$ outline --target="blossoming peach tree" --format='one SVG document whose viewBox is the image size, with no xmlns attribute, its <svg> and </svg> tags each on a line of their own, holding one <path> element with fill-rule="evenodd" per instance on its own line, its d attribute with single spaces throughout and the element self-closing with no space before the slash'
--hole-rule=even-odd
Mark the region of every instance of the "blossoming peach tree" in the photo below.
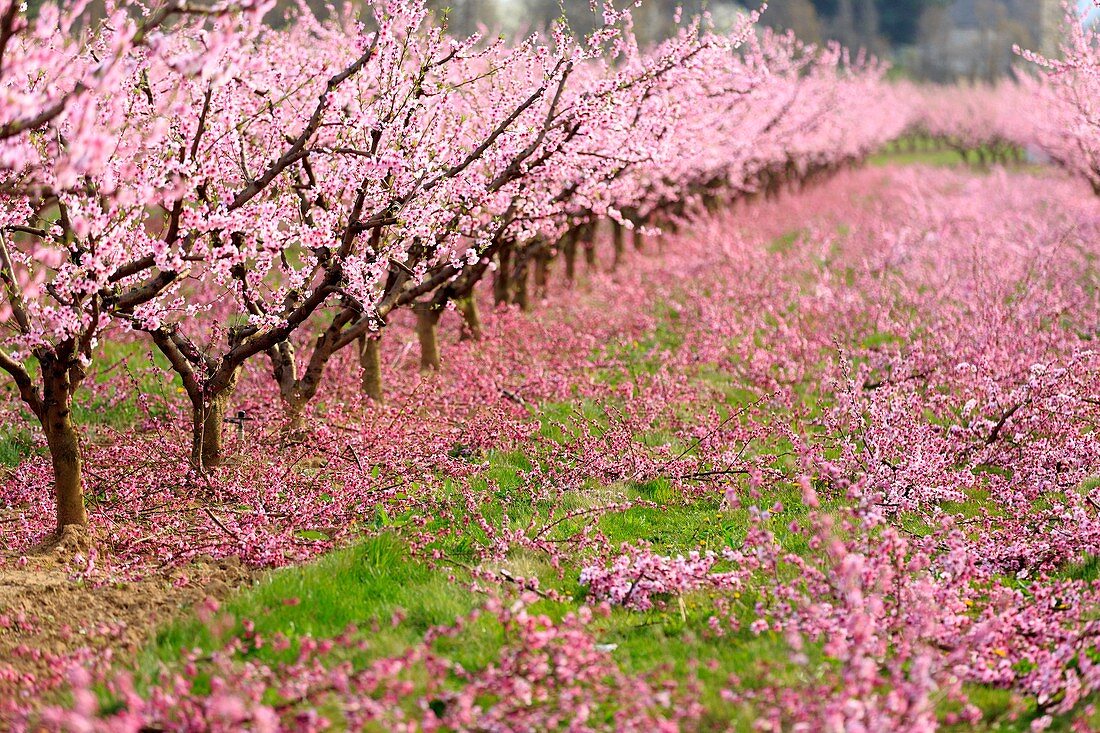
<svg viewBox="0 0 1100 733">
<path fill-rule="evenodd" d="M 229 8 L 168 3 L 135 19 L 120 9 L 98 24 L 83 17 L 85 4 L 43 7 L 33 23 L 20 3 L 6 2 L 0 9 L 0 74 L 4 81 L 0 143 L 0 196 L 4 198 L 0 226 L 0 367 L 16 385 L 22 401 L 42 427 L 53 460 L 58 526 L 85 523 L 79 440 L 72 422 L 72 396 L 84 378 L 98 341 L 116 316 L 154 301 L 168 283 L 168 276 L 144 279 L 147 270 L 182 255 L 170 252 L 180 236 L 182 173 L 195 159 L 198 140 L 183 140 L 179 124 L 187 103 L 177 91 L 196 79 L 220 88 L 233 66 L 224 62 L 235 57 L 263 14 L 264 7 Z M 170 19 L 175 26 L 170 36 L 163 31 Z"/>
<path fill-rule="evenodd" d="M 1044 114 L 1034 122 L 1037 141 L 1046 153 L 1060 166 L 1090 183 L 1094 191 L 1100 194 L 1100 126 L 1096 111 L 1096 93 L 1100 85 L 1100 33 L 1085 17 L 1067 7 L 1064 37 L 1059 57 L 1052 59 L 1030 50 L 1018 50 L 1023 58 L 1035 64 L 1042 71 L 1039 83 L 1031 82 L 1033 96 L 1042 99 Z"/>
</svg>

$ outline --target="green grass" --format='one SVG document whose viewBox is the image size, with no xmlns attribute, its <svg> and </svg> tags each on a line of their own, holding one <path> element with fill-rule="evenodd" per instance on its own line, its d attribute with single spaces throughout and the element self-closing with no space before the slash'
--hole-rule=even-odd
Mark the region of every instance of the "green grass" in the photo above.
<svg viewBox="0 0 1100 733">
<path fill-rule="evenodd" d="M 260 637 L 288 636 L 291 648 L 278 653 L 269 645 L 248 651 L 247 659 L 271 664 L 290 660 L 302 639 L 334 637 L 353 624 L 360 629 L 364 647 L 347 658 L 357 667 L 416 645 L 431 626 L 450 623 L 483 600 L 468 589 L 468 564 L 474 561 L 476 545 L 488 540 L 474 524 L 443 537 L 435 547 L 446 560 L 434 569 L 409 556 L 399 534 L 408 517 L 397 516 L 379 523 L 390 530 L 311 564 L 268 574 L 257 586 L 234 595 L 221 609 L 222 619 L 213 623 L 189 617 L 164 627 L 137 662 L 138 678 L 145 686 L 163 670 L 176 666 L 187 649 L 214 650 L 241 633 L 243 619 L 252 620 Z M 714 612 L 713 600 L 705 594 L 693 594 L 643 613 L 619 609 L 595 621 L 592 630 L 599 642 L 611 645 L 613 658 L 626 673 L 663 675 L 680 681 L 697 680 L 705 711 L 703 729 L 722 728 L 732 721 L 737 729 L 749 730 L 752 712 L 723 699 L 721 692 L 734 674 L 750 689 L 765 680 L 795 683 L 805 678 L 806 670 L 790 663 L 785 641 L 771 634 L 757 635 L 743 629 L 716 640 L 707 623 Z M 610 545 L 645 542 L 665 555 L 741 546 L 751 525 L 749 510 L 723 508 L 720 492 L 704 492 L 700 498 L 684 497 L 665 478 L 603 487 L 594 481 L 585 491 L 568 494 L 557 504 L 539 503 L 522 491 L 527 474 L 547 461 L 536 445 L 534 452 L 492 451 L 478 458 L 488 464 L 469 486 L 490 499 L 477 506 L 482 518 L 497 526 L 507 520 L 512 528 L 524 527 L 533 516 L 544 526 L 586 503 L 633 500 L 654 504 L 601 515 L 598 526 Z M 585 602 L 586 592 L 578 581 L 582 558 L 564 568 L 553 567 L 544 557 L 528 552 L 513 552 L 504 564 L 513 575 L 539 578 L 541 587 L 557 590 L 563 602 L 540 601 L 534 610 L 559 619 Z M 609 427 L 609 408 L 587 401 L 545 405 L 536 412 L 545 448 L 578 440 L 584 431 L 597 436 Z M 483 666 L 495 657 L 502 642 L 500 627 L 486 620 L 439 642 L 434 649 L 472 670 Z M 796 553 L 808 552 L 806 535 L 789 529 L 792 522 L 801 524 L 807 513 L 793 484 L 759 499 L 765 506 L 781 501 L 785 510 L 767 523 L 785 550 Z M 644 361 L 654 342 L 650 339 L 619 350 L 618 359 Z M 437 489 L 440 502 L 454 502 L 465 489 L 458 481 L 442 479 Z M 558 523 L 551 536 L 560 540 L 582 530 L 587 520 L 582 518 Z M 753 401 L 754 395 L 733 389 L 728 396 L 730 411 Z M 736 599 L 747 625 L 755 598 Z M 427 529 L 443 531 L 452 520 L 437 519 Z M 713 369 L 701 369 L 697 379 L 719 379 Z M 399 612 L 406 620 L 394 626 L 388 620 Z M 664 333 L 653 340 L 675 340 L 672 333 Z"/>
<path fill-rule="evenodd" d="M 170 378 L 150 368 L 150 347 L 143 342 L 120 342 L 106 339 L 96 350 L 89 376 L 74 397 L 73 420 L 86 439 L 93 439 L 100 429 L 125 430 L 133 427 L 144 415 L 136 398 L 141 394 L 150 397 L 149 406 L 151 415 L 163 414 L 163 403 L 176 400 L 180 382 L 174 375 Z M 19 407 L 19 420 L 0 426 L 0 465 L 15 466 L 25 458 L 44 451 L 37 421 L 20 403 L 16 389 L 8 380 L 1 380 L 2 399 Z M 111 390 L 96 394 L 93 385 L 105 385 L 112 380 L 126 384 L 129 391 L 124 399 L 116 400 Z M 160 371 L 168 368 L 168 362 L 156 351 L 152 362 Z M 37 365 L 32 358 L 26 364 L 33 378 L 37 379 Z"/>
<path fill-rule="evenodd" d="M 6 425 L 0 428 L 0 466 L 7 466 L 12 467 L 16 466 L 26 458 L 35 454 L 37 450 L 36 445 L 36 436 L 29 428 L 18 424 Z"/>
<path fill-rule="evenodd" d="M 965 165 L 957 151 L 943 149 L 945 150 L 891 151 L 874 155 L 868 161 L 870 165 L 879 167 L 890 165 L 898 166 L 917 165 L 922 165 L 938 167 L 960 167 Z"/>
<path fill-rule="evenodd" d="M 809 230 L 803 229 L 797 229 L 786 233 L 776 238 L 767 245 L 767 251 L 772 254 L 786 254 L 792 251 L 795 244 L 801 239 L 809 235 Z"/>
<path fill-rule="evenodd" d="M 332 638 L 347 632 L 350 624 L 359 629 L 351 637 L 363 644 L 337 657 L 361 669 L 374 659 L 395 655 L 421 642 L 428 629 L 467 614 L 483 599 L 448 577 L 453 570 L 433 569 L 410 557 L 399 539 L 386 533 L 332 554 L 314 563 L 270 573 L 255 587 L 235 594 L 212 619 L 186 618 L 162 628 L 136 662 L 138 689 L 143 689 L 191 649 L 218 649 L 228 640 L 243 634 L 245 618 L 252 623 L 255 634 L 268 642 L 245 650 L 240 659 L 265 664 L 287 663 L 296 658 L 302 640 Z M 722 700 L 720 693 L 733 673 L 776 671 L 777 662 L 785 659 L 785 645 L 776 635 L 736 632 L 717 644 L 706 634 L 711 608 L 705 597 L 688 597 L 682 603 L 641 613 L 615 609 L 608 618 L 596 618 L 591 628 L 600 643 L 610 645 L 612 656 L 626 673 L 662 673 L 683 680 L 695 677 L 701 682 L 708 723 L 736 720 L 745 726 L 751 721 L 747 711 Z M 501 626 L 486 617 L 466 626 L 457 636 L 444 636 L 433 644 L 433 650 L 471 670 L 483 667 L 495 658 L 504 642 Z M 539 601 L 532 610 L 558 620 L 584 601 L 580 589 L 571 602 Z M 281 633 L 291 644 L 279 651 L 270 642 Z M 119 704 L 106 690 L 99 691 L 104 705 L 110 708 Z M 801 671 L 790 666 L 779 671 L 794 680 Z M 200 677 L 199 693 L 205 690 L 208 680 Z M 398 613 L 404 620 L 396 625 L 390 621 Z"/>
<path fill-rule="evenodd" d="M 867 161 L 872 167 L 921 165 L 935 167 L 966 167 L 972 172 L 982 172 L 990 170 L 994 165 L 1002 165 L 1015 171 L 1036 174 L 1041 174 L 1050 170 L 1049 166 L 1029 162 L 1023 159 L 997 160 L 992 149 L 982 150 L 986 155 L 984 163 L 978 150 L 967 150 L 965 155 L 954 149 L 923 143 L 913 149 L 904 145 L 894 144 L 870 157 Z"/>
<path fill-rule="evenodd" d="M 146 680 L 163 663 L 177 659 L 181 651 L 195 648 L 214 649 L 242 631 L 242 620 L 254 622 L 256 634 L 270 639 L 280 632 L 293 642 L 288 650 L 279 653 L 266 645 L 249 656 L 269 663 L 293 660 L 302 638 L 330 638 L 340 635 L 353 623 L 369 634 L 370 648 L 364 656 L 371 657 L 396 654 L 420 640 L 431 626 L 450 623 L 471 610 L 479 600 L 474 594 L 452 583 L 443 572 L 433 570 L 410 558 L 404 544 L 393 535 L 384 534 L 332 553 L 313 563 L 272 572 L 254 587 L 234 595 L 220 610 L 225 626 L 188 618 L 163 628 L 138 662 Z M 500 640 L 468 640 L 461 650 L 467 663 L 475 664 L 496 649 Z M 397 611 L 407 614 L 404 623 L 394 625 L 390 622 Z"/>
</svg>

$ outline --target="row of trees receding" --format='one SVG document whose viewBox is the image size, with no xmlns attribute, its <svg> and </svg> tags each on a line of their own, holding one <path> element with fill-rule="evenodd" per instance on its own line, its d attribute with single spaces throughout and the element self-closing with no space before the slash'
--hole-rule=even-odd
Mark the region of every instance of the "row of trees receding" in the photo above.
<svg viewBox="0 0 1100 733">
<path fill-rule="evenodd" d="M 71 416 L 74 397 L 102 339 L 139 336 L 153 343 L 177 373 L 192 412 L 191 470 L 210 471 L 223 462 L 222 426 L 242 369 L 265 368 L 279 387 L 289 432 L 306 430 L 310 403 L 322 391 L 326 367 L 342 349 L 357 348 L 364 392 L 381 401 L 380 336 L 397 310 L 415 312 L 423 370 L 440 368 L 439 317 L 451 303 L 463 316 L 463 338 L 480 339 L 477 286 L 491 277 L 495 301 L 529 308 L 533 290 L 544 294 L 555 261 L 571 281 L 580 258 L 593 265 L 597 230 L 609 227 L 617 267 L 647 232 L 674 230 L 695 212 L 810 181 L 858 161 L 904 129 L 906 120 L 877 63 L 850 60 L 840 47 L 808 47 L 791 36 L 758 31 L 750 15 L 729 35 L 716 35 L 696 18 L 661 45 L 643 50 L 633 39 L 629 13 L 605 6 L 596 32 L 577 38 L 563 24 L 518 40 L 452 39 L 417 0 L 376 3 L 364 20 L 347 15 L 322 21 L 299 12 L 277 28 L 265 24 L 266 2 L 233 8 L 173 2 L 83 25 L 80 16 L 48 5 L 30 22 L 16 2 L 0 1 L 0 75 L 9 91 L 0 101 L 0 366 L 43 431 L 53 462 L 58 526 L 85 523 L 79 434 Z"/>
</svg>

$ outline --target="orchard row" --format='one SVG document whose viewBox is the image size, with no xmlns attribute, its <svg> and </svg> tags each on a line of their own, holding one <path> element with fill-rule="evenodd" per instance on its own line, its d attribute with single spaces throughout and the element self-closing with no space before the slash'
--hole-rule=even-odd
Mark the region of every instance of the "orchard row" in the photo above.
<svg viewBox="0 0 1100 733">
<path fill-rule="evenodd" d="M 459 307 L 471 339 L 480 333 L 474 288 L 491 275 L 497 303 L 529 304 L 528 280 L 541 287 L 555 258 L 572 277 L 578 251 L 591 251 L 595 226 L 610 221 L 616 266 L 624 255 L 626 235 L 675 229 L 692 210 L 809 181 L 860 160 L 907 125 L 896 92 L 882 81 L 883 68 L 836 47 L 813 48 L 789 36 L 756 33 L 751 15 L 727 35 L 714 34 L 697 18 L 655 49 L 637 47 L 628 13 L 604 7 L 599 29 L 579 39 L 562 26 L 509 43 L 479 38 L 451 39 L 418 1 L 375 2 L 362 20 L 347 14 L 322 21 L 299 11 L 278 29 L 262 22 L 271 4 L 219 9 L 171 2 L 144 14 L 120 11 L 99 25 L 81 25 L 80 11 L 45 6 L 32 22 L 14 0 L 0 6 L 0 70 L 6 86 L 0 116 L 0 278 L 0 366 L 44 435 L 53 461 L 58 527 L 86 523 L 79 433 L 72 402 L 104 340 L 146 338 L 169 362 L 192 410 L 191 467 L 201 472 L 223 463 L 226 409 L 242 371 L 264 361 L 285 407 L 288 432 L 300 431 L 332 357 L 348 348 L 359 349 L 366 393 L 380 401 L 379 336 L 399 309 L 415 312 L 423 369 L 439 368 L 438 321 L 445 309 Z"/>
</svg>

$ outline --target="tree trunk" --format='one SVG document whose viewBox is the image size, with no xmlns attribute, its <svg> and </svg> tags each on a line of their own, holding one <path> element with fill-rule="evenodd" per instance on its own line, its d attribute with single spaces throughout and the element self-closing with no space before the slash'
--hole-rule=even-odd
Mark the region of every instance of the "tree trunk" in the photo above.
<svg viewBox="0 0 1100 733">
<path fill-rule="evenodd" d="M 72 390 L 67 370 L 57 364 L 43 363 L 44 396 L 41 423 L 46 437 L 53 468 L 56 515 L 58 532 L 67 525 L 87 525 L 87 519 L 82 486 L 82 463 L 79 439 L 72 422 L 71 411 Z"/>
<path fill-rule="evenodd" d="M 670 231 L 668 225 L 662 225 L 660 231 L 655 237 L 656 249 L 659 254 L 664 254 L 667 248 Z"/>
<path fill-rule="evenodd" d="M 362 389 L 369 399 L 379 404 L 384 403 L 381 368 L 380 334 L 374 337 L 367 335 L 360 337 L 359 356 L 361 369 Z"/>
<path fill-rule="evenodd" d="M 641 224 L 636 221 L 634 227 L 631 231 L 632 245 L 635 251 L 642 252 L 644 243 L 641 229 Z"/>
<path fill-rule="evenodd" d="M 539 299 L 545 299 L 548 294 L 548 287 L 550 272 L 551 255 L 549 251 L 543 248 L 536 254 L 534 274 L 534 279 L 535 297 Z"/>
<path fill-rule="evenodd" d="M 597 270 L 598 265 L 597 261 L 595 243 L 597 232 L 597 226 L 595 222 L 590 222 L 586 224 L 581 236 L 583 240 L 585 260 L 586 265 L 589 271 L 593 271 Z"/>
<path fill-rule="evenodd" d="M 778 199 L 781 192 L 781 180 L 779 174 L 770 171 L 767 175 L 765 190 L 765 198 L 769 201 L 774 201 Z"/>
<path fill-rule="evenodd" d="M 460 334 L 460 341 L 481 341 L 483 330 L 476 295 L 472 293 L 467 296 L 456 301 L 456 305 L 462 317 L 462 324 Z"/>
<path fill-rule="evenodd" d="M 527 312 L 530 308 L 529 271 L 530 253 L 526 252 L 517 258 L 512 275 L 512 291 L 511 302 L 519 306 L 522 311 Z"/>
<path fill-rule="evenodd" d="M 575 281 L 576 271 L 576 260 L 578 236 L 579 232 L 577 228 L 574 227 L 565 234 L 563 245 L 563 252 L 565 263 L 565 273 L 567 281 L 571 284 Z"/>
<path fill-rule="evenodd" d="M 305 415 L 305 409 L 309 401 L 309 397 L 299 396 L 294 396 L 290 398 L 283 397 L 285 423 L 283 427 L 283 435 L 284 439 L 296 440 L 304 437 L 307 432 L 308 427 Z"/>
<path fill-rule="evenodd" d="M 625 237 L 624 226 L 617 221 L 611 219 L 612 234 L 614 253 L 614 257 L 612 265 L 612 272 L 617 271 L 623 259 L 625 246 Z"/>
<path fill-rule="evenodd" d="M 201 472 L 221 465 L 224 459 L 223 448 L 223 432 L 228 395 L 225 391 L 213 397 L 205 404 L 193 405 L 193 430 L 191 460 L 192 466 Z"/>
<path fill-rule="evenodd" d="M 438 322 L 442 311 L 428 306 L 416 306 L 415 311 L 417 319 L 416 330 L 421 352 L 420 367 L 421 373 L 425 374 L 434 371 L 438 371 L 440 367 L 440 357 L 438 341 Z"/>
<path fill-rule="evenodd" d="M 504 247 L 498 254 L 498 261 L 493 283 L 494 298 L 497 305 L 511 303 L 511 284 L 510 280 L 511 272 L 511 247 Z"/>
</svg>

